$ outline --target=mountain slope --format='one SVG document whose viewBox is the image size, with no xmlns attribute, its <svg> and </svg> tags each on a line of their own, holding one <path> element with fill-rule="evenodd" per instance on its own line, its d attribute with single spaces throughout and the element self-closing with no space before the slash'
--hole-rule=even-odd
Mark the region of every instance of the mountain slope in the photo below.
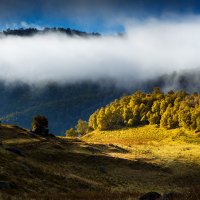
<svg viewBox="0 0 200 200">
<path fill-rule="evenodd" d="M 102 135 L 106 138 L 105 132 L 92 133 L 81 140 L 67 138 L 44 138 L 37 136 L 30 135 L 27 130 L 15 126 L 7 125 L 0 125 L 0 192 L 2 199 L 87 199 L 115 199 L 119 200 L 130 199 L 137 199 L 142 194 L 154 190 L 161 193 L 172 191 L 176 191 L 183 192 L 186 198 L 188 190 L 198 189 L 200 185 L 199 178 L 200 163 L 199 162 L 199 143 L 181 142 L 179 134 L 173 139 L 158 141 L 155 136 L 151 141 L 150 137 L 141 144 L 134 142 L 136 135 L 142 133 L 143 129 L 135 129 L 123 130 L 119 132 L 108 132 L 113 138 L 113 144 L 109 144 L 105 141 L 100 140 L 98 135 Z M 120 137 L 120 134 L 128 134 L 130 139 L 132 133 L 133 139 L 131 145 L 127 146 L 125 138 Z M 192 197 L 186 199 L 195 199 L 194 194 L 198 198 L 200 194 L 196 190 Z M 154 127 L 149 126 L 144 130 L 149 130 L 151 133 L 155 131 Z M 90 140 L 90 136 L 93 140 L 96 133 L 96 140 L 91 143 L 85 142 Z M 162 149 L 158 150 L 162 143 Z M 116 142 L 118 137 L 121 141 Z M 146 138 L 145 133 L 142 138 Z M 157 149 L 157 154 L 154 153 Z M 164 161 L 163 157 L 167 158 Z M 173 152 L 168 150 L 174 150 Z M 176 150 L 178 144 L 178 149 Z"/>
<path fill-rule="evenodd" d="M 108 86 L 110 87 L 105 88 L 97 84 L 89 83 L 67 84 L 66 85 L 50 84 L 43 88 L 37 87 L 34 88 L 24 84 L 15 86 L 9 86 L 1 85 L 0 93 L 1 97 L 0 102 L 0 120 L 5 123 L 19 125 L 27 128 L 31 128 L 31 121 L 34 116 L 39 114 L 44 115 L 48 118 L 50 126 L 50 131 L 58 135 L 64 135 L 66 130 L 71 127 L 76 125 L 77 120 L 81 118 L 87 120 L 90 114 L 100 107 L 105 105 L 114 99 L 122 95 L 122 90 Z"/>
</svg>

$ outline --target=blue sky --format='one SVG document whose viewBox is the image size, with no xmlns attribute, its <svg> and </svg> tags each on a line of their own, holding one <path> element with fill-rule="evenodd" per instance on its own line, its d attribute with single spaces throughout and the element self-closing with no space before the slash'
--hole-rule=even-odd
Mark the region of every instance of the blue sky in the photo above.
<svg viewBox="0 0 200 200">
<path fill-rule="evenodd" d="M 124 32 L 124 21 L 133 19 L 144 20 L 151 17 L 159 18 L 163 18 L 190 15 L 200 15 L 200 1 L 196 0 L 106 0 L 97 1 L 91 0 L 0 0 L 0 29 L 24 27 L 28 26 L 35 27 L 68 27 L 90 32 L 99 32 L 103 33 L 110 32 Z"/>
</svg>

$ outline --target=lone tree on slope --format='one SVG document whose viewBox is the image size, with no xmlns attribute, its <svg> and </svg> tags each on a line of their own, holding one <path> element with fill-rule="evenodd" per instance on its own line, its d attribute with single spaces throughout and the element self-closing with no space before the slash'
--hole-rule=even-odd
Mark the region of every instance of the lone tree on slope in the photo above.
<svg viewBox="0 0 200 200">
<path fill-rule="evenodd" d="M 32 131 L 35 133 L 39 135 L 48 135 L 49 131 L 48 126 L 48 119 L 44 116 L 43 116 L 37 115 L 39 116 L 35 116 L 32 121 Z"/>
</svg>

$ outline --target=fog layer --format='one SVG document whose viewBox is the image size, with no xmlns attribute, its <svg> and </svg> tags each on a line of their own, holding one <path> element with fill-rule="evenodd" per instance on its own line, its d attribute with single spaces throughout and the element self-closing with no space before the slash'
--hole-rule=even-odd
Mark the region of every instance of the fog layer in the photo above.
<svg viewBox="0 0 200 200">
<path fill-rule="evenodd" d="M 175 71 L 194 70 L 200 70 L 200 58 L 199 54 L 200 50 L 200 18 L 189 18 L 182 21 L 167 21 L 151 19 L 141 23 L 137 22 L 131 22 L 126 27 L 126 34 L 123 36 L 107 36 L 87 38 L 79 37 L 69 37 L 60 33 L 37 35 L 30 37 L 4 36 L 0 37 L 0 79 L 8 83 L 19 81 L 32 84 L 42 84 L 47 82 L 70 83 L 87 80 L 98 81 L 104 79 L 109 79 L 116 80 L 118 84 L 125 84 L 134 80 L 141 81 L 154 78 L 166 73 L 171 73 Z"/>
</svg>

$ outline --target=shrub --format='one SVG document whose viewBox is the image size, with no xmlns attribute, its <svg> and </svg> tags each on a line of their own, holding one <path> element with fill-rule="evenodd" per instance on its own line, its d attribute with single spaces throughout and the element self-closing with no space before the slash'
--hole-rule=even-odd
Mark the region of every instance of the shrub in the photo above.
<svg viewBox="0 0 200 200">
<path fill-rule="evenodd" d="M 79 121 L 78 119 L 78 122 L 76 126 L 76 132 L 81 135 L 87 134 L 89 130 L 88 122 L 84 121 L 80 119 Z"/>
<path fill-rule="evenodd" d="M 78 135 L 78 133 L 76 132 L 77 131 L 72 128 L 70 128 L 70 129 L 66 131 L 66 137 L 77 137 Z"/>
</svg>

